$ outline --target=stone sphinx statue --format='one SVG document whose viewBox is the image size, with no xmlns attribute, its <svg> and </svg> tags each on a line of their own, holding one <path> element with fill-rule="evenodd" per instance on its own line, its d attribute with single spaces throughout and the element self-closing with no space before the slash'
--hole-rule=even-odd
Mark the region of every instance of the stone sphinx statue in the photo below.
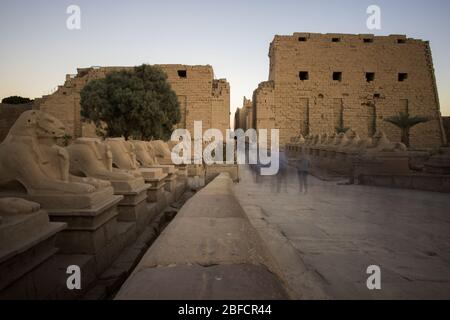
<svg viewBox="0 0 450 320">
<path fill-rule="evenodd" d="M 70 162 L 68 153 L 66 149 L 56 144 L 57 139 L 63 137 L 65 128 L 59 120 L 50 115 L 38 110 L 32 110 L 22 113 L 10 130 L 9 134 L 0 146 L 0 186 L 6 195 L 16 194 L 19 190 L 11 189 L 11 183 L 19 184 L 26 190 L 25 194 L 20 189 L 20 194 L 29 196 L 30 200 L 38 202 L 44 207 L 64 206 L 69 205 L 73 208 L 91 204 L 95 197 L 98 201 L 100 194 L 112 194 L 111 184 L 107 181 L 91 178 L 73 176 L 69 171 Z M 75 201 L 84 198 L 84 203 Z"/>
<path fill-rule="evenodd" d="M 345 137 L 343 138 L 339 147 L 340 152 L 341 151 L 344 151 L 348 149 L 356 142 L 360 140 L 360 138 L 356 132 L 354 130 L 350 129 L 345 133 Z"/>
<path fill-rule="evenodd" d="M 337 135 L 336 133 L 332 133 L 330 134 L 326 134 L 323 141 L 320 145 L 320 148 L 324 150 L 327 150 L 333 147 L 336 141 Z"/>
<path fill-rule="evenodd" d="M 318 145 L 320 141 L 320 136 L 321 135 L 317 134 L 313 136 L 312 142 L 312 146 L 314 146 L 314 147 Z"/>
<path fill-rule="evenodd" d="M 132 142 L 136 150 L 136 154 L 138 161 L 142 167 L 160 169 L 165 173 L 170 174 L 175 173 L 176 170 L 174 165 L 168 164 L 161 164 L 158 157 L 158 153 L 155 152 L 154 146 L 150 142 L 134 140 Z M 160 154 L 165 153 L 165 151 L 160 151 Z M 169 152 L 169 158 L 170 156 L 170 150 Z"/>
<path fill-rule="evenodd" d="M 373 137 L 372 139 L 372 143 L 367 146 L 366 151 L 367 153 L 390 152 L 405 152 L 407 151 L 407 147 L 402 143 L 391 142 L 387 137 L 383 131 L 377 131 Z"/>
<path fill-rule="evenodd" d="M 371 138 L 367 138 L 363 139 L 354 131 L 350 131 L 348 134 L 348 142 L 347 146 L 344 147 L 345 152 L 354 153 L 360 153 L 365 151 L 368 145 L 369 145 L 373 142 Z"/>
<path fill-rule="evenodd" d="M 113 168 L 113 157 L 110 146 L 106 143 L 97 138 L 79 138 L 66 148 L 68 150 L 70 157 L 70 170 L 74 175 L 92 177 L 109 181 L 111 182 L 116 193 L 130 192 L 142 188 L 145 184 L 144 180 L 140 175 L 136 176 L 133 171 L 130 171 Z"/>
<path fill-rule="evenodd" d="M 382 131 L 378 131 L 372 138 L 372 143 L 368 144 L 366 148 L 358 153 L 358 162 L 355 164 L 354 173 L 357 178 L 361 175 L 401 175 L 409 173 L 409 158 L 406 146 L 404 144 L 391 142 Z"/>
<path fill-rule="evenodd" d="M 171 150 L 168 145 L 168 144 L 161 140 L 157 140 L 155 141 L 149 141 L 148 144 L 151 151 L 153 151 L 154 156 L 156 157 L 159 164 L 169 165 L 173 163 L 171 159 Z"/>
<path fill-rule="evenodd" d="M 306 140 L 302 134 L 299 134 L 298 136 L 291 138 L 291 143 L 298 145 L 304 145 L 306 142 Z"/>
<path fill-rule="evenodd" d="M 4 216 L 9 216 L 24 215 L 31 214 L 40 210 L 40 206 L 39 204 L 22 199 L 18 198 L 0 198 L 0 226 Z"/>
<path fill-rule="evenodd" d="M 133 173 L 134 176 L 138 177 L 142 176 L 139 170 L 139 166 L 137 162 L 135 153 L 134 152 L 134 145 L 128 142 L 123 138 L 107 138 L 105 141 L 110 148 L 112 155 L 112 163 L 114 167 L 122 170 L 126 170 Z"/>
<path fill-rule="evenodd" d="M 319 139 L 317 145 L 317 147 L 319 147 L 323 146 L 326 141 L 328 140 L 328 134 L 326 133 L 324 133 L 319 135 Z"/>
<path fill-rule="evenodd" d="M 0 198 L 0 216 L 26 214 L 30 214 L 36 212 L 40 210 L 40 205 L 37 203 L 18 198 L 11 198 L 5 197 L 7 198 Z"/>
<path fill-rule="evenodd" d="M 136 149 L 136 144 L 132 141 L 127 141 L 123 138 L 107 138 L 106 143 L 110 146 L 113 157 L 113 163 L 117 168 L 133 172 L 133 175 L 140 177 L 143 177 L 146 181 L 154 179 L 160 179 L 164 178 L 163 172 L 157 168 L 150 168 L 142 163 L 142 168 L 138 161 L 138 157 L 136 153 L 137 152 L 142 156 L 141 149 Z"/>
<path fill-rule="evenodd" d="M 338 148 L 342 145 L 346 143 L 347 139 L 345 133 L 340 132 L 342 133 L 337 134 L 333 143 L 333 147 L 337 149 Z"/>
<path fill-rule="evenodd" d="M 136 158 L 139 164 L 143 167 L 150 166 L 154 166 L 159 164 L 156 157 L 154 153 L 150 152 L 149 147 L 150 149 L 150 147 L 147 142 L 138 140 L 134 140 L 130 142 L 134 145 L 136 156 Z"/>
</svg>

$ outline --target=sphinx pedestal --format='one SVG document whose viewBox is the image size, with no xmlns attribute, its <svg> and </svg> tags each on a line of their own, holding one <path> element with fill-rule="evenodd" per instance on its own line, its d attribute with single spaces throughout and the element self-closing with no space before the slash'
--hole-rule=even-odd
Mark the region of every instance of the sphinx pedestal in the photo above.
<svg viewBox="0 0 450 320">
<path fill-rule="evenodd" d="M 203 165 L 199 164 L 189 164 L 191 165 L 187 165 L 187 171 L 188 177 L 191 177 L 200 176 L 200 177 L 204 176 L 205 172 Z"/>
<path fill-rule="evenodd" d="M 84 254 L 94 256 L 97 269 L 100 272 L 106 268 L 118 255 L 124 244 L 119 239 L 119 231 L 117 221 L 118 211 L 117 206 L 124 196 L 113 195 L 113 191 L 112 187 L 107 187 L 94 192 L 83 194 L 62 194 L 53 192 L 49 193 L 42 192 L 38 194 L 9 194 L 5 196 L 23 198 L 30 201 L 39 203 L 48 213 L 51 222 L 63 222 L 67 224 L 67 228 L 57 234 L 56 241 L 56 245 L 59 249 L 60 253 L 69 254 Z"/>
<path fill-rule="evenodd" d="M 150 186 L 147 190 L 147 202 L 156 204 L 156 211 L 161 212 L 171 202 L 168 202 L 168 193 L 165 189 L 166 181 L 168 174 L 163 172 L 162 168 L 140 168 L 140 172 L 141 172 L 146 184 Z"/>
<path fill-rule="evenodd" d="M 405 175 L 409 173 L 409 158 L 407 153 L 393 152 L 380 152 L 373 154 L 363 154 L 358 157 L 355 161 L 355 165 L 354 172 L 356 178 L 361 175 Z"/>
<path fill-rule="evenodd" d="M 185 192 L 188 185 L 187 165 L 179 165 L 181 166 L 177 166 L 177 181 L 175 189 L 175 198 L 176 200 L 180 199 L 184 192 Z"/>
<path fill-rule="evenodd" d="M 36 287 L 33 284 L 36 277 L 36 269 L 47 262 L 58 251 L 55 247 L 55 241 L 56 235 L 66 227 L 66 223 L 50 222 L 46 211 L 40 210 L 34 213 L 9 216 L 2 216 L 2 220 L 0 226 L 0 299 L 28 298 L 31 299 L 40 297 L 28 287 Z M 20 281 L 25 278 L 29 279 L 26 281 Z"/>
<path fill-rule="evenodd" d="M 117 206 L 124 196 L 112 196 L 103 201 L 86 208 L 70 209 L 54 208 L 56 209 L 48 209 L 49 216 L 51 221 L 65 222 L 68 226 L 63 232 L 58 235 L 57 240 L 57 245 L 61 250 L 62 253 L 76 254 L 96 254 L 104 248 L 117 236 L 117 219 L 118 213 Z"/>
<path fill-rule="evenodd" d="M 118 204 L 118 210 L 119 212 L 117 220 L 121 222 L 135 222 L 136 226 L 136 231 L 139 235 L 151 221 L 155 216 L 157 214 L 156 205 L 148 203 L 148 194 L 152 184 L 146 184 L 135 191 L 115 193 L 124 197 Z"/>
<path fill-rule="evenodd" d="M 174 193 L 176 189 L 177 185 L 177 177 L 176 173 L 168 173 L 168 175 L 164 182 L 166 182 L 164 187 L 166 191 L 171 192 L 169 193 Z"/>
<path fill-rule="evenodd" d="M 165 185 L 164 187 L 166 191 L 170 192 L 174 192 L 177 184 L 177 179 L 178 171 L 175 167 L 174 165 L 158 165 L 155 167 L 161 169 L 163 173 L 167 175 L 164 180 L 165 180 Z"/>
<path fill-rule="evenodd" d="M 441 147 L 438 154 L 430 158 L 430 160 L 425 163 L 425 170 L 426 172 L 431 174 L 450 175 L 450 147 L 446 146 L 448 147 Z"/>
</svg>

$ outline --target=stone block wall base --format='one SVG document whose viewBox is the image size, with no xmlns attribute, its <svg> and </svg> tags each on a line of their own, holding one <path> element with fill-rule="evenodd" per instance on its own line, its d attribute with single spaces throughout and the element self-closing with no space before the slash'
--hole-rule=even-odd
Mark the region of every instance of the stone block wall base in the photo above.
<svg viewBox="0 0 450 320">
<path fill-rule="evenodd" d="M 187 183 L 184 181 L 178 183 L 175 189 L 175 201 L 178 201 L 186 190 L 187 186 Z"/>
<path fill-rule="evenodd" d="M 156 204 L 147 202 L 145 199 L 138 204 L 134 206 L 119 206 L 119 211 L 118 222 L 134 222 L 136 225 L 136 230 L 138 236 L 153 219 L 156 212 Z"/>
<path fill-rule="evenodd" d="M 168 195 L 167 197 L 168 192 L 164 190 L 163 189 L 163 193 L 159 200 L 155 203 L 156 205 L 156 210 L 158 213 L 163 211 L 168 205 Z"/>
<path fill-rule="evenodd" d="M 358 180 L 359 184 L 395 188 L 411 189 L 446 193 L 450 193 L 450 175 L 415 174 L 408 175 L 361 175 Z"/>
<path fill-rule="evenodd" d="M 131 206 L 139 204 L 141 201 L 145 200 L 147 196 L 146 191 L 152 186 L 149 184 L 145 184 L 145 185 L 138 189 L 132 192 L 128 192 L 118 193 L 116 194 L 124 197 L 123 198 L 119 203 L 119 206 L 127 206 L 125 205 Z"/>
<path fill-rule="evenodd" d="M 170 174 L 165 180 L 166 184 L 165 185 L 165 190 L 170 192 L 174 192 L 177 184 L 177 179 L 176 175 L 172 174 Z"/>
<path fill-rule="evenodd" d="M 140 216 L 145 215 L 146 209 L 147 200 L 145 199 L 139 203 L 135 205 L 119 205 L 118 208 L 119 213 L 118 214 L 117 220 L 120 221 L 138 221 L 139 217 Z"/>
<path fill-rule="evenodd" d="M 101 249 L 117 235 L 117 216 L 118 214 L 117 205 L 124 198 L 121 196 L 112 196 L 109 200 L 90 209 L 78 210 L 52 210 L 48 211 L 51 221 L 67 222 L 67 228 L 58 234 L 57 239 L 57 246 L 62 253 L 77 254 L 95 254 Z"/>
<path fill-rule="evenodd" d="M 117 219 L 119 221 L 132 221 L 137 222 L 138 226 L 143 220 L 147 219 L 145 217 L 147 214 L 147 199 L 148 195 L 149 185 L 148 185 L 137 193 L 133 194 L 123 195 L 124 199 L 118 204 L 118 211 L 119 211 Z"/>
<path fill-rule="evenodd" d="M 106 270 L 120 255 L 124 248 L 133 243 L 137 239 L 138 235 L 137 227 L 136 222 L 117 222 L 117 235 L 107 243 L 105 247 L 104 247 L 94 255 L 95 263 L 95 267 L 96 275 L 98 276 Z"/>
<path fill-rule="evenodd" d="M 117 212 L 113 217 L 102 225 L 94 230 L 67 229 L 59 234 L 58 233 L 56 244 L 61 251 L 61 253 L 72 254 L 96 254 L 108 244 L 117 234 Z"/>
<path fill-rule="evenodd" d="M 154 203 L 160 202 L 163 198 L 165 193 L 165 189 L 162 187 L 158 187 L 156 188 L 152 188 L 148 189 L 147 194 L 147 202 Z"/>
<path fill-rule="evenodd" d="M 359 159 L 355 165 L 355 175 L 358 176 L 362 174 L 365 175 L 376 175 L 381 174 L 400 175 L 404 175 L 409 173 L 409 160 L 408 156 L 403 156 L 399 157 L 385 157 L 363 158 Z"/>
<path fill-rule="evenodd" d="M 187 165 L 187 173 L 188 177 L 202 176 L 205 174 L 205 170 L 201 164 L 190 164 L 192 165 Z"/>
<path fill-rule="evenodd" d="M 5 261 L 0 264 L 0 299 L 9 297 L 14 298 L 13 292 L 17 290 L 9 288 L 12 284 L 18 281 L 29 273 L 32 273 L 35 268 L 53 256 L 58 251 L 55 247 L 55 233 L 48 238 L 38 243 L 22 253 L 16 255 Z"/>
<path fill-rule="evenodd" d="M 95 260 L 93 255 L 68 255 L 56 254 L 15 282 L 4 290 L 0 292 L 0 300 L 11 299 L 27 300 L 38 299 L 58 300 L 67 299 L 76 299 L 80 297 L 94 281 L 96 276 L 95 267 Z M 75 265 L 80 267 L 82 276 L 81 279 L 81 290 L 69 290 L 66 283 L 68 275 L 66 272 L 68 266 Z"/>
<path fill-rule="evenodd" d="M 195 177 L 190 177 L 188 178 L 187 187 L 193 190 L 198 190 L 205 186 L 205 176 L 193 176 Z"/>
</svg>

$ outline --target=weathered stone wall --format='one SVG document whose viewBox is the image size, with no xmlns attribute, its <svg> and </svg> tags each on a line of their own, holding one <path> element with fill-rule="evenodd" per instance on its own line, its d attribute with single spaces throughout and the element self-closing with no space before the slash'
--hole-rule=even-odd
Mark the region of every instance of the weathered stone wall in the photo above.
<svg viewBox="0 0 450 320">
<path fill-rule="evenodd" d="M 213 80 L 212 102 L 211 117 L 211 128 L 217 129 L 221 130 L 222 134 L 225 140 L 226 129 L 230 129 L 230 87 L 228 82 L 225 79 Z"/>
<path fill-rule="evenodd" d="M 254 128 L 253 119 L 253 104 L 251 100 L 244 97 L 243 99 L 243 103 L 242 107 L 238 108 L 235 113 L 235 121 L 234 128 L 237 129 L 242 129 L 245 131 L 249 129 L 250 128 Z"/>
<path fill-rule="evenodd" d="M 235 112 L 234 117 L 234 130 L 239 129 L 240 125 L 240 116 L 241 108 L 238 107 Z"/>
<path fill-rule="evenodd" d="M 436 147 L 442 144 L 445 140 L 442 128 L 439 103 L 429 42 L 407 38 L 402 35 L 380 36 L 364 35 L 295 33 L 291 36 L 275 36 L 269 51 L 270 63 L 269 82 L 264 82 L 255 90 L 253 99 L 256 125 L 259 128 L 280 128 L 280 143 L 284 144 L 300 133 L 304 135 L 334 132 L 339 127 L 351 128 L 363 137 L 371 136 L 378 128 L 384 131 L 392 141 L 400 141 L 400 130 L 383 120 L 402 111 L 407 111 L 411 114 L 429 117 L 431 121 L 415 126 L 411 132 L 411 145 L 417 147 Z"/>
<path fill-rule="evenodd" d="M 15 105 L 0 103 L 0 143 L 5 139 L 10 129 L 15 122 L 23 111 L 31 110 L 33 105 L 32 103 L 26 104 Z"/>
<path fill-rule="evenodd" d="M 224 135 L 229 126 L 229 102 L 230 88 L 226 79 L 215 80 L 212 66 L 191 66 L 174 64 L 172 65 L 158 65 L 167 75 L 172 88 L 176 93 L 180 103 L 182 118 L 178 127 L 189 129 L 192 135 L 194 121 L 203 121 L 203 130 L 213 127 L 222 130 Z M 45 96 L 38 101 L 38 108 L 43 111 L 52 114 L 63 122 L 71 136 L 78 137 L 84 135 L 80 114 L 80 91 L 89 80 L 105 77 L 107 73 L 114 71 L 133 68 L 131 67 L 95 67 L 79 69 L 77 75 L 67 75 L 65 84 L 58 87 L 57 91 L 51 95 Z M 91 135 L 91 130 L 85 133 Z"/>
<path fill-rule="evenodd" d="M 243 108 L 245 111 L 245 129 L 247 130 L 251 128 L 254 128 L 253 121 L 253 105 L 251 100 L 244 97 L 243 100 Z"/>
<path fill-rule="evenodd" d="M 450 142 L 450 117 L 448 116 L 442 118 L 443 122 L 444 130 L 446 134 L 447 144 L 449 144 Z"/>
<path fill-rule="evenodd" d="M 253 98 L 253 122 L 256 129 L 266 129 L 270 130 L 275 128 L 275 115 L 276 117 L 275 108 L 275 85 L 274 81 L 267 81 L 259 84 L 258 88 L 254 91 Z"/>
</svg>

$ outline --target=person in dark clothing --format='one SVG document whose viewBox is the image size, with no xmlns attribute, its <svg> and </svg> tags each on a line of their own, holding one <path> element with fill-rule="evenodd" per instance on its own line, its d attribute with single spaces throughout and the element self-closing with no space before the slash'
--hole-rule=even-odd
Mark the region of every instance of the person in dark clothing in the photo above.
<svg viewBox="0 0 450 320">
<path fill-rule="evenodd" d="M 280 152 L 279 155 L 279 170 L 276 176 L 277 182 L 277 188 L 276 186 L 277 193 L 280 193 L 281 189 L 282 184 L 284 189 L 284 190 L 287 194 L 287 178 L 288 162 L 286 156 L 284 152 Z"/>
<path fill-rule="evenodd" d="M 297 169 L 297 173 L 299 182 L 299 192 L 307 193 L 308 189 L 308 178 L 310 167 L 310 161 L 308 157 L 303 157 L 299 162 Z"/>
</svg>

